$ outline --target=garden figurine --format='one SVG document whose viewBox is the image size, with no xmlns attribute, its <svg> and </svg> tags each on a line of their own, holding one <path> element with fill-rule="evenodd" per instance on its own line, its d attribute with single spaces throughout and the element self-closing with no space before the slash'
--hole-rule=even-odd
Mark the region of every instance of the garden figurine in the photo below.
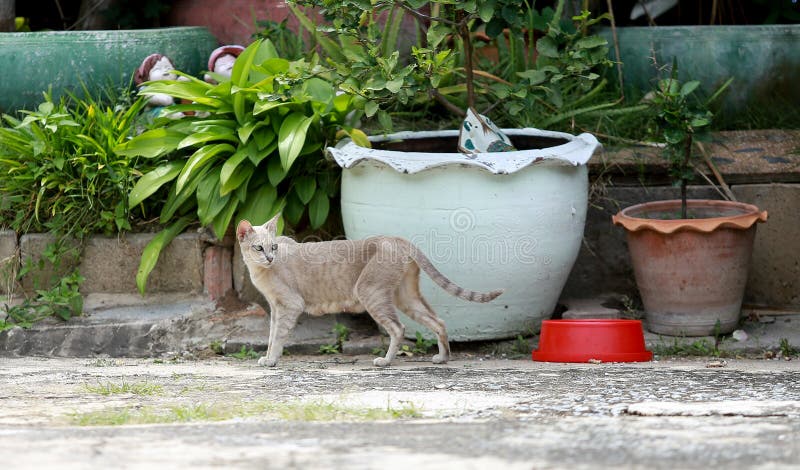
<svg viewBox="0 0 800 470">
<path fill-rule="evenodd" d="M 178 76 L 175 72 L 175 67 L 171 60 L 166 55 L 155 53 L 147 56 L 135 72 L 134 81 L 137 87 L 149 81 L 172 80 L 187 80 L 186 78 Z M 167 106 L 175 104 L 174 100 L 171 96 L 161 93 L 155 93 L 147 97 L 147 103 L 148 107 L 147 111 L 148 119 L 152 119 L 159 116 L 162 109 Z M 168 114 L 167 117 L 174 119 L 183 117 L 183 113 L 178 112 Z"/>
<path fill-rule="evenodd" d="M 504 152 L 516 150 L 507 136 L 487 117 L 478 113 L 471 107 L 469 107 L 459 133 L 459 141 L 458 150 L 463 153 L 469 155 L 490 152 Z"/>
<path fill-rule="evenodd" d="M 204 76 L 204 80 L 209 83 L 216 84 L 217 82 L 211 74 L 216 74 L 229 79 L 236 59 L 245 48 L 239 45 L 226 45 L 217 48 L 210 54 L 208 64 L 208 72 Z"/>
</svg>

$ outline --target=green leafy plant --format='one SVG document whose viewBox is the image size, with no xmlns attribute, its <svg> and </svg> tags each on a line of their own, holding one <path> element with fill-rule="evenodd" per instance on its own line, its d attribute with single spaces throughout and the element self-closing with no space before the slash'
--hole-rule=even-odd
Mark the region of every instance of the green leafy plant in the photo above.
<svg viewBox="0 0 800 470">
<path fill-rule="evenodd" d="M 80 243 L 86 235 L 99 232 L 109 234 L 131 229 L 131 218 L 127 206 L 127 194 L 139 172 L 137 160 L 116 155 L 112 149 L 124 141 L 134 130 L 143 102 L 132 98 L 128 93 L 117 94 L 112 90 L 90 91 L 84 87 L 82 97 L 71 95 L 56 101 L 46 92 L 42 103 L 34 111 L 21 111 L 23 118 L 3 114 L 0 129 L 0 187 L 0 217 L 5 225 L 19 233 L 35 231 L 48 232 L 56 236 L 55 242 L 48 245 L 37 262 L 26 260 L 19 272 L 13 276 L 18 280 L 27 275 L 33 281 L 34 293 L 26 297 L 21 304 L 6 308 L 8 318 L 1 327 L 6 328 L 16 325 L 27 327 L 49 315 L 65 320 L 82 312 L 82 299 L 78 290 L 83 279 L 76 270 L 58 270 L 63 261 L 71 262 L 80 254 Z M 57 272 L 67 272 L 64 276 L 45 283 L 39 275 L 51 266 Z M 77 239 L 78 247 L 66 242 Z"/>
<path fill-rule="evenodd" d="M 0 214 L 9 227 L 21 233 L 32 231 L 53 232 L 62 236 L 74 236 L 79 238 L 88 233 L 112 233 L 130 229 L 127 205 L 127 194 L 138 174 L 137 160 L 116 154 L 113 149 L 131 135 L 143 104 L 141 100 L 128 101 L 129 96 L 100 100 L 84 90 L 86 98 L 68 97 L 55 102 L 49 94 L 45 94 L 45 100 L 33 111 L 22 111 L 26 116 L 21 120 L 9 115 L 3 115 L 4 126 L 0 127 L 0 171 L 4 176 L 0 181 Z"/>
<path fill-rule="evenodd" d="M 457 115 L 463 115 L 465 106 L 490 110 L 500 104 L 503 109 L 501 123 L 545 126 L 562 122 L 581 114 L 598 112 L 619 104 L 619 99 L 607 100 L 602 93 L 608 84 L 600 75 L 609 66 L 607 42 L 601 37 L 587 35 L 588 28 L 609 16 L 592 19 L 588 10 L 566 22 L 562 21 L 564 0 L 557 2 L 556 9 L 546 9 L 540 14 L 529 1 L 499 0 L 476 0 L 468 2 L 405 0 L 391 0 L 378 3 L 346 0 L 304 0 L 288 4 L 303 26 L 312 32 L 331 63 L 344 78 L 342 89 L 362 98 L 366 117 L 376 115 L 383 129 L 389 131 L 392 126 L 387 110 L 394 106 L 409 108 L 435 100 Z M 492 71 L 479 70 L 474 58 L 475 33 L 483 31 L 492 41 L 507 30 L 509 39 L 506 60 Z M 414 17 L 422 34 L 418 45 L 411 47 L 411 58 L 400 57 L 396 46 L 403 16 Z M 295 5 L 316 6 L 328 22 L 325 26 L 318 26 Z M 525 53 L 525 41 L 532 44 L 537 32 L 539 36 L 535 43 L 537 54 Z"/>
<path fill-rule="evenodd" d="M 517 335 L 512 348 L 512 353 L 517 356 L 527 356 L 531 354 L 532 348 L 528 340 L 520 334 L 521 335 Z"/>
<path fill-rule="evenodd" d="M 779 342 L 779 346 L 781 353 L 784 358 L 790 358 L 795 355 L 799 353 L 799 350 L 791 345 L 788 338 L 781 338 Z"/>
<path fill-rule="evenodd" d="M 349 328 L 345 325 L 337 322 L 334 326 L 332 330 L 336 338 L 334 344 L 329 344 L 321 345 L 319 351 L 322 354 L 338 354 L 342 352 L 344 343 L 348 338 L 350 333 Z"/>
<path fill-rule="evenodd" d="M 418 330 L 415 334 L 415 344 L 412 350 L 413 353 L 422 354 L 427 354 L 430 349 L 437 344 L 437 339 L 425 339 L 421 333 Z"/>
<path fill-rule="evenodd" d="M 707 106 L 713 101 L 730 85 L 732 78 L 724 84 L 709 98 L 704 102 L 699 101 L 695 94 L 700 84 L 699 80 L 682 82 L 678 78 L 678 62 L 674 59 L 669 77 L 658 81 L 653 94 L 652 105 L 656 111 L 658 130 L 666 145 L 666 153 L 670 161 L 670 174 L 676 185 L 680 186 L 682 203 L 680 218 L 687 219 L 687 187 L 694 175 L 694 168 L 692 162 L 695 141 L 709 140 L 709 129 L 713 116 Z"/>
<path fill-rule="evenodd" d="M 25 298 L 21 304 L 12 306 L 5 305 L 6 314 L 11 321 L 5 319 L 0 329 L 5 329 L 15 326 L 26 328 L 45 318 L 54 316 L 65 321 L 82 313 L 83 299 L 79 291 L 80 286 L 84 279 L 78 272 L 74 271 L 69 275 L 61 277 L 56 285 L 49 289 L 38 289 L 35 296 Z"/>
<path fill-rule="evenodd" d="M 248 346 L 243 345 L 239 351 L 234 353 L 228 355 L 237 359 L 243 360 L 252 359 L 259 359 L 259 354 L 251 348 L 247 347 Z"/>
<path fill-rule="evenodd" d="M 653 346 L 653 353 L 660 356 L 704 356 L 721 357 L 725 355 L 725 352 L 719 348 L 719 342 L 715 340 L 713 344 L 706 339 L 700 339 L 689 343 L 682 339 L 675 337 L 671 345 L 662 342 Z"/>
<path fill-rule="evenodd" d="M 140 178 L 129 194 L 128 207 L 132 209 L 158 194 L 162 186 L 170 189 L 161 209 L 159 221 L 168 227 L 147 248 L 142 258 L 136 284 L 144 293 L 147 277 L 162 248 L 195 218 L 204 226 L 210 226 L 217 238 L 222 239 L 234 220 L 247 219 L 254 223 L 262 223 L 280 211 L 291 225 L 299 224 L 305 213 L 312 228 L 320 227 L 328 218 L 331 198 L 338 194 L 338 173 L 335 165 L 324 158 L 323 149 L 334 142 L 337 134 L 361 136 L 361 132 L 348 125 L 348 115 L 354 108 L 352 95 L 338 95 L 330 78 L 331 70 L 321 65 L 317 56 L 291 61 L 280 57 L 270 40 L 257 40 L 245 49 L 235 63 L 230 80 L 217 75 L 218 84 L 210 84 L 181 73 L 188 81 L 150 81 L 140 93 L 147 95 L 162 93 L 190 103 L 165 107 L 162 117 L 176 112 L 193 113 L 178 119 L 158 118 L 155 127 L 116 147 L 117 154 L 131 157 L 136 156 L 158 161 L 158 167 Z"/>
<path fill-rule="evenodd" d="M 224 353 L 224 346 L 221 340 L 214 340 L 209 344 L 209 348 L 214 354 L 219 355 L 223 355 Z"/>
</svg>

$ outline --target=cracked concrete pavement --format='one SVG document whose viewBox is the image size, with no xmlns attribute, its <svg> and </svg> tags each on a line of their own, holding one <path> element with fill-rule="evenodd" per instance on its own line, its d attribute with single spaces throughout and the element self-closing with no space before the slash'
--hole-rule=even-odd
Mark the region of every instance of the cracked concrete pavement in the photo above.
<svg viewBox="0 0 800 470">
<path fill-rule="evenodd" d="M 728 359 L 723 368 L 709 359 L 663 359 L 657 362 L 621 364 L 564 364 L 492 359 L 463 352 L 447 365 L 434 366 L 418 357 L 400 359 L 389 369 L 374 368 L 368 356 L 288 356 L 274 369 L 259 368 L 254 359 L 215 358 L 198 360 L 128 359 L 21 358 L 0 359 L 0 439 L 4 449 L 2 461 L 9 468 L 311 468 L 332 469 L 457 468 L 461 469 L 612 468 L 800 468 L 800 361 Z M 199 408 L 225 408 L 229 414 L 175 414 L 166 423 L 83 426 L 85 416 L 138 416 Z M 282 415 L 275 410 L 306 405 L 356 410 L 413 410 L 397 417 L 365 419 L 349 413 L 325 421 L 308 414 Z M 104 395 L 100 391 L 127 384 L 129 389 Z"/>
</svg>

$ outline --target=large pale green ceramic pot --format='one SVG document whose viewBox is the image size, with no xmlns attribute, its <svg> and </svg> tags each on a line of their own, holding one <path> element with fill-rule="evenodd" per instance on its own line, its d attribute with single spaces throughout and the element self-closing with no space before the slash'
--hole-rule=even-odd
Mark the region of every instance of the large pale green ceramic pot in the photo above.
<svg viewBox="0 0 800 470">
<path fill-rule="evenodd" d="M 354 240 L 380 234 L 403 236 L 421 248 L 444 275 L 467 290 L 486 291 L 502 288 L 506 291 L 492 302 L 484 304 L 472 303 L 450 296 L 423 274 L 421 283 L 422 293 L 445 323 L 452 341 L 468 341 L 506 338 L 538 330 L 542 320 L 551 316 L 580 248 L 587 209 L 588 191 L 587 162 L 599 143 L 589 133 L 578 136 L 532 129 L 505 130 L 519 151 L 481 154 L 474 158 L 456 152 L 458 131 L 402 133 L 371 139 L 374 148 L 367 149 L 350 142 L 328 150 L 343 169 L 342 192 L 342 216 L 347 237 Z M 407 336 L 413 338 L 417 330 L 430 337 L 428 330 L 403 316 Z"/>
<path fill-rule="evenodd" d="M 148 54 L 159 53 L 168 56 L 179 70 L 194 74 L 198 74 L 207 67 L 208 56 L 217 45 L 217 41 L 205 27 L 175 27 L 169 28 L 134 30 L 61 31 L 11 33 L 0 33 L 0 63 L 3 67 L 3 77 L 0 81 L 0 111 L 9 112 L 18 109 L 31 109 L 42 101 L 42 93 L 50 88 L 56 98 L 68 90 L 80 93 L 83 82 L 90 88 L 111 85 L 118 88 L 130 85 L 134 71 Z"/>
</svg>

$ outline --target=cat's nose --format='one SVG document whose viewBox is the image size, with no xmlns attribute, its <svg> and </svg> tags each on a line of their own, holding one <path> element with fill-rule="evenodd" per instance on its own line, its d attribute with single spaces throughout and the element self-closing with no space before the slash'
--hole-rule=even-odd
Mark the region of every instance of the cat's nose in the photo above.
<svg viewBox="0 0 800 470">
<path fill-rule="evenodd" d="M 274 255 L 270 254 L 267 254 L 265 255 L 268 262 L 271 263 L 274 259 Z"/>
</svg>

